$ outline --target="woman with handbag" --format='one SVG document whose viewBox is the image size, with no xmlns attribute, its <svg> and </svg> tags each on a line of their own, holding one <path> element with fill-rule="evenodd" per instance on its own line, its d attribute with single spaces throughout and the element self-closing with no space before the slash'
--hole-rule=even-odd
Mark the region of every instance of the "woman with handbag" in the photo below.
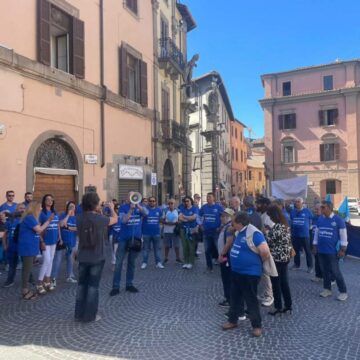
<svg viewBox="0 0 360 360">
<path fill-rule="evenodd" d="M 24 300 L 31 300 L 36 298 L 36 292 L 31 291 L 28 286 L 33 266 L 33 263 L 36 257 L 39 253 L 40 241 L 40 235 L 49 225 L 53 219 L 54 215 L 52 213 L 49 217 L 41 226 L 38 220 L 40 212 L 40 204 L 33 200 L 28 206 L 23 216 L 19 231 L 18 248 L 18 253 L 22 258 L 23 267 L 22 268 L 22 296 Z"/>
<path fill-rule="evenodd" d="M 44 242 L 45 243 L 41 243 L 41 248 L 43 256 L 43 262 L 39 272 L 37 290 L 40 295 L 46 294 L 47 291 L 52 291 L 56 288 L 51 284 L 51 277 L 52 265 L 56 249 L 56 245 L 59 239 L 59 218 L 55 210 L 55 203 L 52 194 L 47 194 L 43 196 L 41 208 L 42 208 L 39 218 L 39 222 L 43 224 L 51 217 L 51 222 L 42 235 Z"/>
<path fill-rule="evenodd" d="M 198 225 L 196 220 L 198 215 L 199 209 L 194 206 L 193 198 L 186 196 L 183 200 L 184 206 L 179 207 L 179 221 L 181 225 L 180 235 L 182 240 L 184 261 L 183 269 L 192 269 L 194 264 L 196 240 L 195 241 L 194 235 L 198 230 Z"/>
<path fill-rule="evenodd" d="M 288 266 L 292 253 L 291 236 L 288 223 L 284 215 L 281 210 L 277 205 L 273 204 L 267 209 L 267 213 L 270 218 L 275 224 L 271 230 L 267 233 L 267 239 L 270 251 L 274 259 L 278 274 L 278 277 L 271 277 L 274 299 L 274 310 L 269 312 L 269 315 L 275 316 L 282 313 L 287 313 L 291 314 L 292 310 L 292 301 L 288 278 Z M 284 300 L 285 307 L 282 309 L 282 297 Z"/>
<path fill-rule="evenodd" d="M 230 249 L 231 275 L 230 309 L 228 320 L 222 327 L 224 331 L 236 328 L 239 316 L 243 315 L 244 311 L 239 304 L 243 304 L 244 298 L 247 308 L 249 317 L 252 327 L 252 335 L 258 337 L 262 335 L 262 326 L 259 302 L 257 296 L 257 289 L 263 270 L 263 265 L 271 256 L 269 249 L 263 234 L 257 228 L 250 224 L 250 219 L 248 214 L 244 212 L 238 212 L 233 219 L 233 227 L 237 233 L 234 240 L 227 241 L 223 249 L 219 259 L 221 263 Z"/>
</svg>

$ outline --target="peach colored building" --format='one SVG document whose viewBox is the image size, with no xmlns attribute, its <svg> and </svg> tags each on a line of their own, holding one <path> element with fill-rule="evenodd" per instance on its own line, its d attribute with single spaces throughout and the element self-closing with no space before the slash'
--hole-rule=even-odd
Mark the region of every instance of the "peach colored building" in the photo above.
<svg viewBox="0 0 360 360">
<path fill-rule="evenodd" d="M 311 204 L 327 194 L 331 194 L 336 206 L 345 195 L 359 198 L 360 186 L 359 168 L 360 154 L 360 61 L 356 60 L 349 61 L 339 61 L 329 64 L 302 68 L 284 72 L 262 75 L 261 80 L 266 94 L 260 102 L 264 112 L 265 126 L 266 172 L 269 181 L 303 175 L 308 175 L 308 202 Z"/>
<path fill-rule="evenodd" d="M 35 197 L 39 198 L 46 192 L 53 193 L 60 209 L 64 206 L 66 199 L 78 201 L 86 187 L 95 188 L 103 199 L 124 198 L 129 189 L 149 194 L 155 189 L 151 185 L 154 158 L 152 143 L 152 127 L 154 103 L 153 58 L 153 2 L 132 0 L 85 1 L 81 0 L 1 0 L 0 5 L 0 150 L 2 161 L 2 174 L 0 180 L 1 193 L 8 189 L 15 190 L 18 202 L 26 190 L 35 192 Z M 14 27 L 14 18 L 19 26 Z"/>
<path fill-rule="evenodd" d="M 245 180 L 247 169 L 247 146 L 244 134 L 244 129 L 247 127 L 243 123 L 236 119 L 231 124 L 231 130 L 230 134 L 231 142 L 231 171 L 232 175 L 231 182 L 232 194 L 242 197 L 245 192 Z"/>
</svg>

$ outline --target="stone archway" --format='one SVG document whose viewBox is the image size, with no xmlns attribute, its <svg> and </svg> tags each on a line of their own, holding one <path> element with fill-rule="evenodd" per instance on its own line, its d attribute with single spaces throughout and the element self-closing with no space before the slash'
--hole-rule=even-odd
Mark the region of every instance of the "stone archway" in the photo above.
<svg viewBox="0 0 360 360">
<path fill-rule="evenodd" d="M 48 132 L 39 136 L 32 145 L 29 151 L 27 162 L 27 189 L 33 190 L 34 194 L 34 199 L 40 200 L 45 193 L 51 193 L 54 197 L 58 211 L 64 210 L 67 201 L 73 201 L 78 202 L 80 194 L 78 190 L 82 188 L 82 161 L 80 153 L 76 145 L 67 135 L 52 132 Z"/>
<path fill-rule="evenodd" d="M 172 162 L 169 158 L 165 162 L 163 172 L 163 174 L 164 194 L 166 198 L 174 197 L 174 170 Z"/>
</svg>

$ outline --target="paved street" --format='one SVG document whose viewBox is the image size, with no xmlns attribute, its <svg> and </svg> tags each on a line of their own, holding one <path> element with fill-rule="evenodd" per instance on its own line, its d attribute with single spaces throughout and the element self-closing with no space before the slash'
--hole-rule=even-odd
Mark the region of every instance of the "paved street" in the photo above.
<svg viewBox="0 0 360 360">
<path fill-rule="evenodd" d="M 221 287 L 218 267 L 213 274 L 204 274 L 204 262 L 202 257 L 193 271 L 182 270 L 180 266 L 171 263 L 163 270 L 155 269 L 152 263 L 146 271 L 137 270 L 135 284 L 142 291 L 137 294 L 128 294 L 122 289 L 120 296 L 112 298 L 108 296 L 111 286 L 111 272 L 109 263 L 105 268 L 101 289 L 100 313 L 103 320 L 90 324 L 74 323 L 72 319 L 76 286 L 64 283 L 64 278 L 59 279 L 60 284 L 55 292 L 33 302 L 22 302 L 19 297 L 19 276 L 17 280 L 17 286 L 9 289 L 0 289 L 0 359 L 77 359 L 207 359 L 345 359 L 360 359 L 360 289 L 359 285 L 360 261 L 352 259 L 346 260 L 343 267 L 349 291 L 349 300 L 341 304 L 333 298 L 322 299 L 318 296 L 321 286 L 310 282 L 310 276 L 304 271 L 291 272 L 291 283 L 294 305 L 294 315 L 274 319 L 263 312 L 265 334 L 257 340 L 249 335 L 250 325 L 248 320 L 241 323 L 239 328 L 228 332 L 221 331 L 225 311 L 216 304 L 221 298 Z M 4 282 L 4 273 L 0 279 Z"/>
</svg>

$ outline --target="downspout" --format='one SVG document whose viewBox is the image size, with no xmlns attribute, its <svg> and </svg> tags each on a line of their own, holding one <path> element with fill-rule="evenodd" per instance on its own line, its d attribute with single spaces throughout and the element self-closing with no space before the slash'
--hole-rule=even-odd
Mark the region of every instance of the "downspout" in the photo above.
<svg viewBox="0 0 360 360">
<path fill-rule="evenodd" d="M 159 120 L 158 117 L 158 73 L 157 69 L 158 59 L 158 44 L 159 42 L 157 38 L 157 12 L 156 5 L 154 2 L 152 7 L 153 11 L 153 51 L 154 55 L 153 68 L 153 108 L 152 135 L 152 149 L 153 167 L 153 171 L 157 174 L 158 182 L 160 175 L 158 172 L 158 137 L 157 139 L 158 133 L 157 129 Z M 152 190 L 152 196 L 155 196 L 158 200 L 159 204 L 162 199 L 158 199 L 158 186 L 155 189 L 155 195 Z"/>
<path fill-rule="evenodd" d="M 106 87 L 104 84 L 104 23 L 103 4 L 103 0 L 100 0 L 99 7 L 99 24 L 100 36 L 99 40 L 100 50 L 100 84 L 102 91 L 100 101 L 100 143 L 101 159 L 100 161 L 102 169 L 105 165 L 105 128 L 104 124 L 105 118 L 104 109 L 106 97 Z"/>
</svg>

